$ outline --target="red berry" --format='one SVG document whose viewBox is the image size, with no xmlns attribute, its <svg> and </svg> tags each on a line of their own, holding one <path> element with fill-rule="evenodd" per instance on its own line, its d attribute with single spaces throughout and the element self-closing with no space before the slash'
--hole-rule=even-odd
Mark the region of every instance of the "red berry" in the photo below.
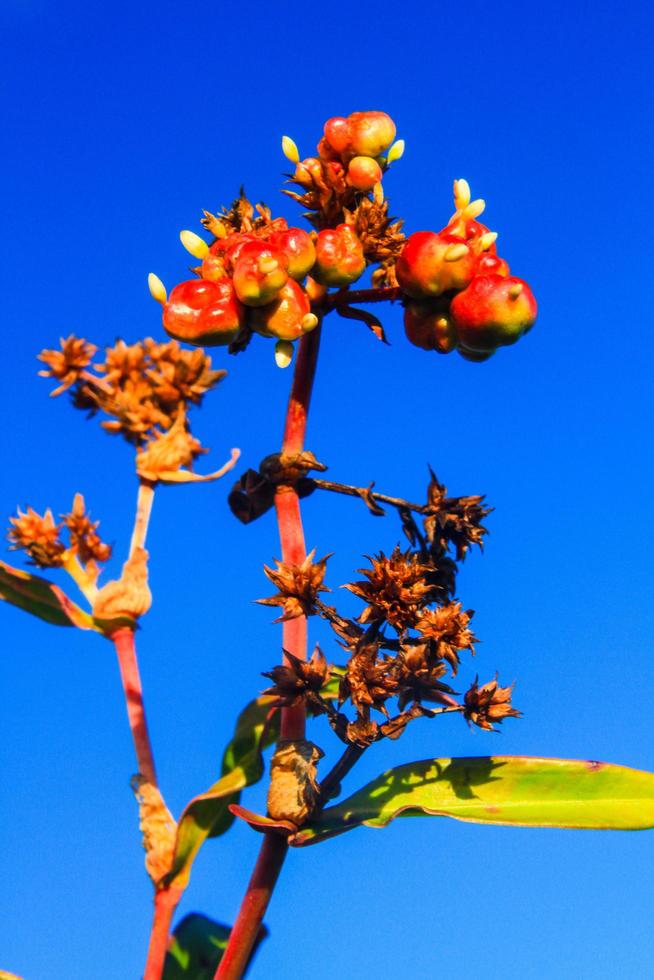
<svg viewBox="0 0 654 980">
<path fill-rule="evenodd" d="M 234 263 L 233 282 L 238 299 L 247 306 L 256 307 L 265 305 L 273 301 L 288 279 L 288 259 L 286 255 L 262 240 L 246 243 L 239 251 L 238 257 Z"/>
<path fill-rule="evenodd" d="M 283 340 L 294 340 L 301 336 L 305 331 L 302 325 L 302 320 L 310 311 L 310 302 L 305 292 L 292 278 L 281 289 L 276 300 L 272 303 L 252 310 L 250 317 L 250 324 L 257 333 L 267 337 L 273 337 Z"/>
<path fill-rule="evenodd" d="M 344 286 L 355 282 L 364 272 L 366 265 L 362 244 L 350 226 L 342 224 L 333 229 L 325 229 L 318 234 L 316 245 L 316 263 L 312 271 L 312 277 L 322 284 L 330 286 Z"/>
<path fill-rule="evenodd" d="M 328 119 L 324 126 L 324 136 L 326 140 L 336 153 L 341 154 L 347 151 L 350 145 L 350 125 L 348 119 L 341 117 L 333 117 Z"/>
<path fill-rule="evenodd" d="M 475 262 L 475 275 L 487 275 L 494 274 L 502 276 L 510 276 L 510 270 L 507 262 L 490 251 L 480 253 Z"/>
<path fill-rule="evenodd" d="M 377 157 L 390 146 L 395 137 L 396 129 L 394 122 L 386 113 L 377 111 L 354 112 L 348 117 L 350 137 L 350 149 L 353 154 L 373 157 Z"/>
<path fill-rule="evenodd" d="M 382 177 L 382 171 L 378 163 L 370 157 L 364 156 L 356 156 L 349 162 L 347 173 L 347 181 L 351 186 L 360 191 L 365 192 L 371 191 L 375 185 L 381 181 Z"/>
<path fill-rule="evenodd" d="M 453 235 L 423 231 L 411 235 L 405 244 L 398 258 L 396 266 L 396 274 L 401 289 L 411 297 L 419 299 L 437 296 L 444 292 L 463 289 L 471 282 L 474 274 L 474 257 L 464 240 Z"/>
<path fill-rule="evenodd" d="M 489 352 L 500 346 L 513 344 L 534 325 L 537 312 L 536 301 L 528 285 L 523 281 L 514 277 L 492 274 L 475 277 L 470 285 L 453 299 L 451 305 L 451 315 L 461 345 L 469 351 L 478 352 Z"/>
<path fill-rule="evenodd" d="M 216 282 L 199 279 L 183 282 L 173 289 L 164 307 L 163 316 L 164 329 L 172 337 L 192 344 L 214 346 L 229 344 L 236 336 L 244 320 L 244 310 L 235 295 L 231 281 L 226 278 Z"/>
<path fill-rule="evenodd" d="M 432 304 L 410 303 L 405 307 L 404 316 L 404 323 L 406 336 L 412 344 L 425 350 L 434 350 L 440 353 L 450 353 L 456 346 L 456 337 L 453 326 L 445 305 L 441 304 L 439 309 Z"/>
<path fill-rule="evenodd" d="M 286 230 L 273 233 L 269 239 L 270 245 L 283 253 L 288 258 L 288 275 L 292 278 L 299 281 L 305 277 L 314 265 L 316 256 L 315 247 L 309 234 L 301 228 L 291 228 Z"/>
</svg>

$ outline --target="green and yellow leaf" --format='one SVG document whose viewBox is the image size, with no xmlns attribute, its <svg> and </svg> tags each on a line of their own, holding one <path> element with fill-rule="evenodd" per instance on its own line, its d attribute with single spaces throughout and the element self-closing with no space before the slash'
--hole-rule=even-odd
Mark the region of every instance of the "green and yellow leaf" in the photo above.
<svg viewBox="0 0 654 980">
<path fill-rule="evenodd" d="M 100 627 L 94 622 L 93 617 L 78 606 L 57 586 L 44 578 L 10 566 L 0 560 L 0 599 L 20 608 L 52 624 L 62 626 L 74 626 L 79 628 L 100 631 Z"/>
<path fill-rule="evenodd" d="M 382 828 L 398 816 L 444 816 L 467 822 L 501 825 L 587 829 L 635 830 L 654 828 L 654 774 L 617 765 L 591 761 L 500 756 L 428 760 L 405 765 L 387 771 L 349 798 L 324 810 L 318 819 L 302 828 L 291 842 L 295 847 L 316 843 L 359 826 Z"/>
</svg>

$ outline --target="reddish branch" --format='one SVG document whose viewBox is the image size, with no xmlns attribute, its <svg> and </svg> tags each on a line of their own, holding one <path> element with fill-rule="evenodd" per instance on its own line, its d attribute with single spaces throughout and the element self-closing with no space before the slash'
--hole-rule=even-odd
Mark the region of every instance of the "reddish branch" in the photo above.
<svg viewBox="0 0 654 980">
<path fill-rule="evenodd" d="M 169 939 L 170 927 L 175 910 L 183 893 L 182 889 L 173 887 L 156 892 L 154 902 L 155 910 L 143 980 L 161 980 Z"/>
<path fill-rule="evenodd" d="M 259 855 L 228 944 L 215 975 L 216 980 L 238 980 L 242 977 L 258 935 L 269 902 L 288 849 L 287 841 L 277 834 L 266 834 Z M 320 325 L 315 330 L 303 337 L 300 343 L 286 417 L 282 453 L 293 454 L 302 452 L 320 341 Z M 299 564 L 307 557 L 298 495 L 291 486 L 278 486 L 275 501 L 283 562 Z M 307 656 L 307 625 L 305 617 L 298 617 L 283 624 L 283 648 L 304 661 Z M 282 709 L 281 726 L 281 737 L 287 739 L 302 739 L 305 733 L 305 706 Z"/>
<path fill-rule="evenodd" d="M 149 737 L 145 712 L 133 630 L 126 628 L 117 631 L 112 637 L 117 654 L 125 697 L 129 722 L 135 749 L 139 774 L 148 782 L 156 786 L 157 780 L 152 750 Z M 156 891 L 154 901 L 154 914 L 143 980 L 160 980 L 168 946 L 171 921 L 183 892 L 180 888 L 173 887 Z"/>
<path fill-rule="evenodd" d="M 136 754 L 139 773 L 147 781 L 156 786 L 157 782 L 153 755 L 149 737 L 143 699 L 143 695 L 136 653 L 133 629 L 123 628 L 115 632 L 111 637 L 116 649 L 126 704 L 128 717 Z"/>
</svg>

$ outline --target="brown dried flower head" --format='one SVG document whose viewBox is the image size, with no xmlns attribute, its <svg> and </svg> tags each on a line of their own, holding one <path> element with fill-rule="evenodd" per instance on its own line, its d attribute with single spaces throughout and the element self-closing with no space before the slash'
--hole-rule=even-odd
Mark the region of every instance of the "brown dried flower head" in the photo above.
<svg viewBox="0 0 654 980">
<path fill-rule="evenodd" d="M 448 671 L 443 662 L 435 660 L 430 643 L 420 643 L 402 647 L 398 661 L 398 705 L 401 711 L 409 704 L 413 703 L 417 704 L 426 701 L 449 705 L 453 703 L 452 688 L 440 680 Z"/>
<path fill-rule="evenodd" d="M 330 555 L 325 556 L 318 562 L 313 562 L 315 548 L 307 556 L 301 564 L 287 564 L 275 559 L 277 568 L 274 570 L 264 565 L 264 571 L 266 575 L 279 591 L 278 595 L 258 600 L 261 605 L 278 606 L 283 609 L 283 615 L 274 622 L 285 621 L 304 615 L 306 616 L 315 614 L 316 601 L 319 593 L 330 591 L 323 583 L 326 570 L 326 563 Z"/>
<path fill-rule="evenodd" d="M 460 661 L 459 651 L 468 650 L 474 655 L 475 634 L 468 628 L 474 610 L 463 611 L 460 602 L 452 602 L 444 606 L 429 610 L 424 610 L 415 627 L 430 644 L 434 654 L 438 659 L 446 660 L 450 665 L 455 675 Z"/>
<path fill-rule="evenodd" d="M 47 368 L 38 372 L 39 376 L 56 379 L 62 383 L 51 393 L 54 397 L 68 389 L 78 381 L 82 373 L 89 365 L 98 348 L 83 339 L 70 334 L 69 338 L 60 338 L 61 350 L 43 350 L 37 358 L 47 365 Z"/>
<path fill-rule="evenodd" d="M 320 648 L 317 645 L 309 661 L 301 660 L 286 650 L 285 657 L 286 663 L 277 666 L 262 675 L 273 680 L 273 685 L 264 691 L 265 695 L 277 697 L 275 707 L 291 707 L 303 702 L 311 695 L 317 695 L 330 677 L 330 671 L 327 662 Z"/>
<path fill-rule="evenodd" d="M 463 560 L 472 544 L 483 548 L 483 538 L 488 532 L 481 522 L 493 510 L 483 505 L 485 497 L 481 495 L 453 498 L 447 497 L 447 488 L 440 483 L 432 470 L 428 491 L 427 505 L 430 510 L 424 522 L 427 539 L 430 545 L 445 552 L 451 544 L 454 548 L 457 562 Z"/>
<path fill-rule="evenodd" d="M 81 562 L 87 564 L 92 561 L 104 563 L 110 559 L 112 552 L 111 546 L 103 542 L 96 532 L 100 522 L 92 522 L 89 514 L 86 513 L 84 497 L 79 493 L 75 495 L 71 512 L 62 516 L 70 537 L 70 545 L 76 552 Z"/>
<path fill-rule="evenodd" d="M 158 430 L 168 430 L 189 404 L 199 404 L 205 394 L 225 376 L 226 371 L 211 371 L 211 360 L 201 348 L 190 350 L 182 349 L 176 340 L 159 344 L 150 337 L 129 346 L 122 340 L 105 350 L 105 360 L 95 365 L 95 374 L 86 369 L 96 348 L 74 338 L 62 342 L 62 351 L 44 351 L 40 356 L 50 367 L 39 374 L 65 379 L 65 383 L 55 390 L 54 395 L 73 386 L 73 404 L 94 414 L 99 411 L 110 417 L 101 423 L 106 431 L 122 435 L 137 446 L 156 436 Z"/>
<path fill-rule="evenodd" d="M 396 695 L 398 688 L 397 674 L 394 660 L 379 655 L 379 644 L 362 642 L 355 648 L 339 685 L 339 701 L 343 704 L 348 698 L 358 710 L 366 712 L 372 707 L 387 715 L 385 702 Z"/>
<path fill-rule="evenodd" d="M 429 600 L 431 586 L 426 580 L 431 568 L 422 562 L 418 556 L 410 551 L 403 552 L 397 546 L 389 557 L 381 554 L 370 558 L 372 569 L 358 569 L 369 580 L 347 584 L 343 587 L 369 604 L 358 619 L 363 623 L 380 623 L 387 622 L 399 632 L 413 627 L 422 609 Z"/>
<path fill-rule="evenodd" d="M 51 510 L 47 509 L 42 516 L 29 506 L 25 512 L 18 509 L 16 517 L 10 518 L 10 527 L 7 535 L 12 550 L 24 550 L 28 555 L 32 563 L 40 567 L 61 567 L 66 547 L 60 539 L 61 524 L 56 524 Z"/>
<path fill-rule="evenodd" d="M 470 722 L 484 729 L 494 731 L 494 723 L 501 724 L 506 717 L 520 717 L 521 712 L 511 706 L 511 700 L 513 685 L 503 688 L 497 684 L 497 674 L 495 679 L 479 687 L 477 677 L 464 697 L 464 717 Z"/>
</svg>

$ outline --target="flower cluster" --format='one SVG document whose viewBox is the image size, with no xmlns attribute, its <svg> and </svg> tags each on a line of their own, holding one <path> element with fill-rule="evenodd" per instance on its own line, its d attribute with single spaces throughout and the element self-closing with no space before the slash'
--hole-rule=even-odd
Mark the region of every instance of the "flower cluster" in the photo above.
<svg viewBox="0 0 654 980">
<path fill-rule="evenodd" d="M 169 335 L 193 344 L 216 346 L 228 345 L 233 353 L 245 348 L 253 333 L 277 340 L 277 362 L 283 367 L 291 361 L 291 343 L 317 326 L 319 319 L 311 305 L 320 301 L 329 287 L 345 288 L 359 279 L 370 262 L 380 262 L 382 269 L 392 262 L 404 237 L 388 216 L 380 181 L 392 155 L 380 156 L 393 140 L 396 126 L 384 112 L 353 113 L 348 119 L 329 119 L 318 147 L 319 156 L 300 161 L 296 145 L 286 136 L 283 141 L 284 152 L 297 165 L 291 179 L 303 192 L 286 191 L 309 211 L 308 217 L 318 230 L 311 233 L 289 224 L 260 204 L 255 209 L 244 195 L 216 216 L 205 211 L 204 226 L 214 237 L 210 244 L 191 231 L 181 232 L 182 243 L 200 263 L 194 270 L 197 278 L 177 284 L 168 296 L 158 276 L 150 275 L 150 291 L 163 305 L 163 326 Z"/>
<path fill-rule="evenodd" d="M 181 468 L 191 466 L 196 458 L 206 451 L 190 432 L 187 416 L 189 406 L 200 405 L 206 393 L 227 375 L 224 370 L 212 370 L 211 360 L 200 347 L 193 350 L 182 349 L 176 340 L 160 343 L 149 337 L 130 345 L 121 340 L 106 349 L 103 362 L 90 364 L 98 349 L 83 339 L 72 336 L 61 340 L 60 350 L 43 350 L 38 358 L 47 366 L 38 373 L 59 382 L 52 395 L 70 390 L 74 406 L 93 415 L 99 412 L 108 417 L 100 423 L 107 432 L 121 435 L 137 447 L 137 471 L 143 479 L 181 482 L 188 477 L 188 471 Z"/>
<path fill-rule="evenodd" d="M 279 595 L 263 602 L 284 608 L 284 618 L 318 614 L 328 622 L 349 654 L 347 663 L 339 675 L 339 704 L 351 703 L 357 713 L 353 721 L 327 701 L 321 699 L 320 691 L 333 675 L 318 652 L 309 666 L 288 656 L 286 665 L 267 674 L 275 683 L 266 693 L 277 695 L 277 704 L 287 706 L 304 700 L 315 710 L 326 712 L 335 731 L 345 741 L 363 747 L 382 737 L 397 738 L 412 719 L 442 711 L 458 711 L 472 724 L 491 730 L 505 718 L 520 715 L 511 705 L 511 688 L 500 688 L 496 680 L 479 687 L 476 680 L 460 704 L 446 678 L 456 676 L 463 650 L 474 655 L 476 638 L 470 626 L 473 613 L 454 598 L 457 567 L 474 544 L 482 548 L 486 529 L 482 522 L 490 511 L 482 496 L 451 497 L 432 472 L 424 506 L 377 494 L 377 498 L 396 506 L 410 547 L 403 551 L 398 545 L 388 556 L 382 552 L 370 558 L 370 567 L 359 570 L 364 578 L 343 586 L 366 604 L 356 619 L 344 617 L 321 600 L 326 561 L 314 564 L 310 555 L 302 566 L 279 565 L 277 572 L 265 571 L 279 588 Z M 395 698 L 399 714 L 391 715 L 389 704 Z M 371 712 L 378 712 L 384 717 L 378 722 Z M 378 503 L 371 490 L 369 503 Z M 414 515 L 421 514 L 421 527 Z"/>
<path fill-rule="evenodd" d="M 83 565 L 108 562 L 112 553 L 112 547 L 101 540 L 97 532 L 99 522 L 93 522 L 86 510 L 83 496 L 77 493 L 71 511 L 61 515 L 61 522 L 56 522 L 50 508 L 42 516 L 29 506 L 25 512 L 18 509 L 17 516 L 10 519 L 8 537 L 12 550 L 24 550 L 33 564 L 43 568 L 64 567 L 77 555 Z M 69 543 L 65 543 L 61 536 L 64 531 L 68 532 Z"/>
<path fill-rule="evenodd" d="M 152 295 L 163 304 L 163 326 L 170 336 L 195 344 L 228 345 L 232 354 L 244 349 L 254 333 L 276 340 L 276 361 L 283 368 L 292 361 L 293 342 L 318 325 L 320 317 L 331 309 L 373 325 L 377 336 L 384 337 L 379 322 L 359 310 L 355 317 L 344 292 L 370 268 L 373 289 L 389 289 L 388 298 L 403 300 L 406 335 L 415 346 L 444 353 L 456 350 L 467 360 L 486 361 L 498 347 L 514 343 L 534 325 L 537 304 L 527 283 L 510 275 L 508 263 L 497 255 L 496 234 L 477 220 L 486 206 L 482 200 L 472 200 L 467 180 L 454 181 L 455 212 L 441 232 L 421 231 L 405 238 L 401 221 L 390 217 L 381 182 L 390 165 L 404 154 L 404 140 L 395 141 L 396 125 L 384 111 L 365 111 L 328 119 L 314 155 L 301 159 L 297 146 L 289 137 L 282 138 L 283 153 L 296 166 L 288 181 L 298 189 L 283 191 L 302 206 L 313 232 L 289 225 L 260 204 L 255 209 L 243 193 L 232 206 L 215 215 L 205 212 L 203 223 L 214 239 L 209 243 L 191 231 L 181 232 L 182 243 L 201 264 L 194 269 L 196 278 L 178 284 L 168 296 L 163 283 L 151 273 L 149 280 Z"/>
<path fill-rule="evenodd" d="M 536 301 L 528 285 L 522 280 L 511 276 L 508 263 L 497 254 L 496 241 L 497 235 L 477 220 L 486 205 L 480 199 L 472 201 L 468 181 L 456 180 L 454 186 L 455 212 L 446 227 L 439 232 L 421 231 L 410 235 L 400 253 L 395 268 L 397 280 L 405 297 L 404 321 L 406 334 L 411 343 L 423 349 L 446 353 L 456 349 L 464 358 L 474 361 L 485 361 L 500 347 L 514 343 L 534 325 L 537 311 Z"/>
</svg>

